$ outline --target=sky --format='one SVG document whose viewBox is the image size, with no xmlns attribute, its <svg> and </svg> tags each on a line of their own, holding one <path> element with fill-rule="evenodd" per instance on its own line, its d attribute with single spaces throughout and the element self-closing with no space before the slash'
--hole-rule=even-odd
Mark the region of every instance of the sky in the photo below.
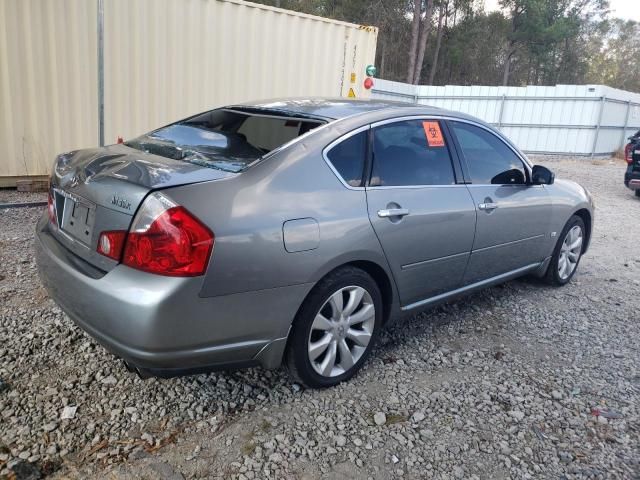
<svg viewBox="0 0 640 480">
<path fill-rule="evenodd" d="M 631 20 L 640 21 L 640 4 L 639 0 L 609 0 L 611 13 L 611 17 L 618 17 L 627 20 Z M 498 10 L 499 0 L 485 0 L 485 7 L 486 11 L 491 11 Z"/>
</svg>

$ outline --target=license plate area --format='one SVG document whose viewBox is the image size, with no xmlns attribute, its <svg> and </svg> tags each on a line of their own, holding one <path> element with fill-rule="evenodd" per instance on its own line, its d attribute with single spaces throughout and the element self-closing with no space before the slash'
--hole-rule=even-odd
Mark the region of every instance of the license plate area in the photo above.
<svg viewBox="0 0 640 480">
<path fill-rule="evenodd" d="M 58 220 L 60 229 L 69 236 L 87 246 L 91 246 L 91 242 L 95 217 L 95 205 L 79 197 L 60 191 L 56 191 L 58 206 L 62 204 L 62 211 L 58 210 Z"/>
</svg>

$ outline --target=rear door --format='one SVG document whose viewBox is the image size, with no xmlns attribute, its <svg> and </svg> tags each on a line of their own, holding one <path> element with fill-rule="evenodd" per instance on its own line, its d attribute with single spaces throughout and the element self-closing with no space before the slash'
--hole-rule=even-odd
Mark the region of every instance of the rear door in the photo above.
<svg viewBox="0 0 640 480">
<path fill-rule="evenodd" d="M 402 305 L 406 306 L 456 288 L 460 285 L 473 242 L 476 212 L 473 202 L 465 185 L 461 183 L 461 173 L 457 159 L 453 158 L 449 139 L 442 123 L 438 119 L 412 118 L 381 122 L 371 126 L 371 175 L 366 189 L 369 217 L 391 267 L 399 292 Z"/>
<path fill-rule="evenodd" d="M 521 268 L 543 260 L 545 254 L 544 241 L 549 229 L 551 210 L 551 200 L 544 186 L 529 184 L 529 171 L 516 152 L 494 133 L 482 126 L 460 121 L 450 121 L 449 125 L 463 162 L 463 168 L 471 183 L 467 185 L 477 209 L 477 221 L 475 238 L 464 281 L 466 285 Z"/>
</svg>

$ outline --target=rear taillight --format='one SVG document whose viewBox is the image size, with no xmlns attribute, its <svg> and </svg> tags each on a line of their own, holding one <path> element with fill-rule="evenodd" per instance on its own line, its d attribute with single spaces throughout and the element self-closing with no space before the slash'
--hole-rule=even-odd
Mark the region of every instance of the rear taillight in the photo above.
<svg viewBox="0 0 640 480">
<path fill-rule="evenodd" d="M 126 238 L 122 260 L 124 264 L 130 267 L 152 273 L 171 276 L 196 276 L 204 274 L 214 245 L 214 234 L 187 210 L 160 193 L 154 193 L 147 198 L 135 218 L 132 226 Z"/>
<path fill-rule="evenodd" d="M 633 162 L 632 157 L 632 144 L 630 143 L 625 146 L 624 153 L 625 160 L 630 166 Z"/>
<path fill-rule="evenodd" d="M 48 215 L 49 219 L 52 224 L 57 225 L 56 216 L 55 205 L 52 192 L 50 191 L 49 190 L 48 197 L 47 207 Z"/>
</svg>

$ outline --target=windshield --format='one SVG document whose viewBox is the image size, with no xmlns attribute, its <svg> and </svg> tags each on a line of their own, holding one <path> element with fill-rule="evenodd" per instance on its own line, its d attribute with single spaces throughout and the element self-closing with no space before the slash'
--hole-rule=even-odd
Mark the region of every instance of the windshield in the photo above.
<svg viewBox="0 0 640 480">
<path fill-rule="evenodd" d="M 207 112 L 159 129 L 124 143 L 128 146 L 149 153 L 231 172 L 239 172 L 264 155 L 295 138 L 321 125 L 323 121 L 312 119 L 295 117 L 280 113 L 258 113 L 227 109 L 220 109 Z"/>
</svg>

